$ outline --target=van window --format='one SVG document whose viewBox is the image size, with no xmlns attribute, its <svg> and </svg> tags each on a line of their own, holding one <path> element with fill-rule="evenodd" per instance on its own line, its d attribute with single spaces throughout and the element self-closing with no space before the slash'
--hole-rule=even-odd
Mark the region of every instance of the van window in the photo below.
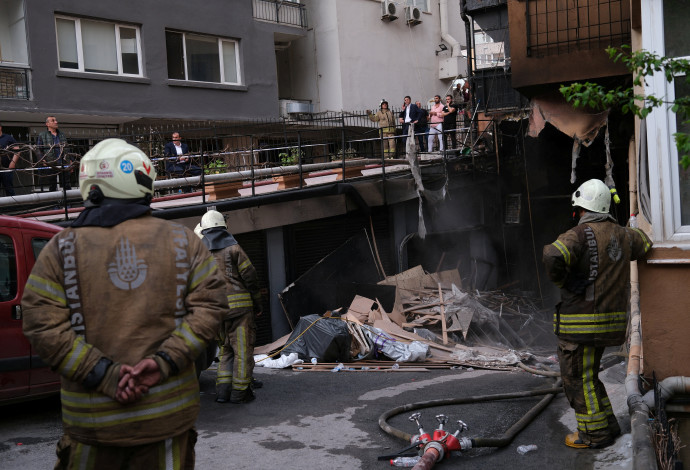
<svg viewBox="0 0 690 470">
<path fill-rule="evenodd" d="M 39 238 L 33 238 L 31 242 L 34 256 L 34 260 L 38 259 L 38 257 L 43 248 L 45 247 L 50 240 L 49 239 Z"/>
<path fill-rule="evenodd" d="M 16 297 L 18 281 L 15 248 L 12 239 L 5 235 L 0 235 L 0 302 L 4 302 L 12 300 Z"/>
</svg>

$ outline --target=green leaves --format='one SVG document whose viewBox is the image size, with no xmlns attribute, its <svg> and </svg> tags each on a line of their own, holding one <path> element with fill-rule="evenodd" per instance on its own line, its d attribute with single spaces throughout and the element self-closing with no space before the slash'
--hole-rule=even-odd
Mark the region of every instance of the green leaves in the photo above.
<svg viewBox="0 0 690 470">
<path fill-rule="evenodd" d="M 623 114 L 632 113 L 641 119 L 645 119 L 655 108 L 670 105 L 670 110 L 682 118 L 690 116 L 690 96 L 676 96 L 673 102 L 667 101 L 663 98 L 652 95 L 636 95 L 633 88 L 622 89 L 621 87 L 611 90 L 595 83 L 587 82 L 560 86 L 559 90 L 566 100 L 576 108 L 587 108 L 594 111 L 601 111 L 612 108 L 619 108 Z M 614 62 L 622 62 L 633 76 L 633 84 L 637 87 L 643 87 L 646 83 L 645 78 L 659 72 L 663 73 L 667 82 L 682 80 L 690 84 L 690 61 L 684 59 L 668 58 L 643 50 L 633 52 L 631 46 L 624 45 L 619 48 L 610 47 L 605 50 Z M 690 167 L 690 136 L 684 132 L 676 132 L 674 136 L 679 154 L 679 162 L 683 169 Z M 684 121 L 682 128 L 690 128 L 690 121 Z"/>
</svg>

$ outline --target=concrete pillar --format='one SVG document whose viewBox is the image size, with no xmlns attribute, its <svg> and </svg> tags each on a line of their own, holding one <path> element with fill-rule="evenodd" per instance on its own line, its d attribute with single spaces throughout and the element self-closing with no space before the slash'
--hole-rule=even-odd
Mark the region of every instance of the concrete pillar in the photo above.
<svg viewBox="0 0 690 470">
<path fill-rule="evenodd" d="M 266 230 L 266 240 L 268 264 L 268 274 L 272 333 L 272 339 L 275 340 L 291 332 L 291 329 L 286 316 L 279 299 L 278 295 L 286 286 L 286 280 L 285 259 L 283 230 L 282 227 L 277 227 Z"/>
</svg>

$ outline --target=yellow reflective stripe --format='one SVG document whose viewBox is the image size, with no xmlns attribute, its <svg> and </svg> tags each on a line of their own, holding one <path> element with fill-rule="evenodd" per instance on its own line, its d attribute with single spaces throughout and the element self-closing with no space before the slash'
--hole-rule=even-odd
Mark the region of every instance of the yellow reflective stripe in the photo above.
<svg viewBox="0 0 690 470">
<path fill-rule="evenodd" d="M 211 256 L 193 271 L 190 280 L 190 289 L 194 289 L 204 280 L 211 274 L 214 272 L 217 267 L 214 258 Z"/>
<path fill-rule="evenodd" d="M 81 443 L 77 441 L 72 441 L 72 445 L 75 445 L 75 449 L 72 455 L 73 461 L 73 468 L 81 470 L 93 469 L 95 465 L 96 449 L 89 445 Z"/>
<path fill-rule="evenodd" d="M 85 343 L 83 336 L 77 336 L 73 342 L 70 350 L 60 363 L 57 368 L 61 374 L 69 378 L 73 376 L 85 355 L 94 347 Z"/>
<path fill-rule="evenodd" d="M 181 470 L 180 449 L 180 436 L 166 439 L 160 443 L 159 458 L 159 470 Z"/>
<path fill-rule="evenodd" d="M 638 228 L 632 228 L 632 230 L 633 230 L 639 234 L 642 238 L 645 245 L 645 254 L 651 247 L 651 245 L 647 236 L 643 231 Z"/>
<path fill-rule="evenodd" d="M 605 313 L 585 314 L 560 314 L 560 320 L 561 324 L 566 323 L 596 323 L 617 322 L 626 321 L 626 312 L 609 312 Z M 554 319 L 556 319 L 556 315 L 554 315 Z"/>
<path fill-rule="evenodd" d="M 236 383 L 243 383 L 247 376 L 246 364 L 247 362 L 247 328 L 243 326 L 236 328 L 237 347 L 235 360 L 238 361 L 237 375 L 234 380 Z"/>
<path fill-rule="evenodd" d="M 561 324 L 558 331 L 562 334 L 595 334 L 602 333 L 625 332 L 628 323 L 616 323 L 618 324 L 602 325 L 597 326 L 591 325 L 565 325 Z"/>
<path fill-rule="evenodd" d="M 231 294 L 227 295 L 228 305 L 229 308 L 253 307 L 253 302 L 249 293 L 242 293 L 240 294 Z"/>
<path fill-rule="evenodd" d="M 228 300 L 251 299 L 251 295 L 248 293 L 241 293 L 239 294 L 228 294 Z"/>
<path fill-rule="evenodd" d="M 551 244 L 558 249 L 561 253 L 565 261 L 566 265 L 570 266 L 571 259 L 569 251 L 565 245 L 559 240 L 557 240 Z"/>
<path fill-rule="evenodd" d="M 607 416 L 605 412 L 598 412 L 596 413 L 587 414 L 581 413 L 575 413 L 577 420 L 585 422 L 594 422 L 603 420 L 607 420 Z"/>
<path fill-rule="evenodd" d="M 582 373 L 584 398 L 586 405 L 588 415 L 593 415 L 600 412 L 598 399 L 596 395 L 595 380 L 596 371 L 594 371 L 595 353 L 596 348 L 594 347 L 585 345 L 583 348 L 583 364 Z"/>
<path fill-rule="evenodd" d="M 118 409 L 122 406 L 111 398 L 96 392 L 79 392 L 69 391 L 61 389 L 61 401 L 63 406 L 67 405 L 71 408 L 89 410 L 109 407 Z M 197 380 L 195 374 L 191 371 L 187 371 L 174 378 L 169 380 L 162 384 L 150 388 L 145 397 L 145 401 L 150 401 L 158 399 L 163 395 L 180 389 Z M 135 405 L 130 405 L 130 409 L 146 407 L 151 405 L 142 402 Z"/>
<path fill-rule="evenodd" d="M 25 287 L 41 296 L 55 301 L 66 307 L 67 305 L 66 293 L 62 286 L 56 283 L 32 274 L 31 274 Z"/>
<path fill-rule="evenodd" d="M 194 405 L 199 402 L 199 395 L 198 390 L 189 390 L 183 394 L 175 396 L 167 400 L 150 404 L 144 409 L 133 410 L 129 407 L 124 411 L 116 411 L 93 413 L 95 412 L 86 412 L 82 413 L 63 408 L 63 420 L 66 424 L 83 427 L 92 428 L 96 428 L 153 419 L 170 414 L 173 411 L 178 411 Z"/>
<path fill-rule="evenodd" d="M 241 263 L 238 267 L 238 271 L 241 272 L 245 270 L 251 266 L 252 264 L 250 260 L 248 258 L 245 262 Z"/>
<path fill-rule="evenodd" d="M 193 332 L 187 323 L 183 323 L 178 327 L 177 327 L 173 334 L 183 339 L 185 343 L 191 349 L 198 354 L 205 347 L 206 343 Z"/>
</svg>

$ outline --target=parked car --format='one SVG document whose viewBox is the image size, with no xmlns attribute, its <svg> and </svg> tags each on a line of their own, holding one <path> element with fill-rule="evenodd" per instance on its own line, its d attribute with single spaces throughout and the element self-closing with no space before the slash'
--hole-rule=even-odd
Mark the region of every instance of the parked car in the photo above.
<svg viewBox="0 0 690 470">
<path fill-rule="evenodd" d="M 20 304 L 26 282 L 36 259 L 43 248 L 54 235 L 60 231 L 61 227 L 45 223 L 8 216 L 0 216 L 0 404 L 42 397 L 59 392 L 60 386 L 59 375 L 51 370 L 33 351 L 31 345 L 22 332 L 22 312 Z"/>
<path fill-rule="evenodd" d="M 33 354 L 32 348 L 22 331 L 22 313 L 20 304 L 26 282 L 36 259 L 43 248 L 54 235 L 63 228 L 55 225 L 14 217 L 0 215 L 0 405 L 42 397 L 59 392 L 60 388 L 59 375 L 51 370 L 38 356 Z M 213 340 L 195 361 L 198 376 L 213 363 L 216 356 L 216 344 Z"/>
</svg>

